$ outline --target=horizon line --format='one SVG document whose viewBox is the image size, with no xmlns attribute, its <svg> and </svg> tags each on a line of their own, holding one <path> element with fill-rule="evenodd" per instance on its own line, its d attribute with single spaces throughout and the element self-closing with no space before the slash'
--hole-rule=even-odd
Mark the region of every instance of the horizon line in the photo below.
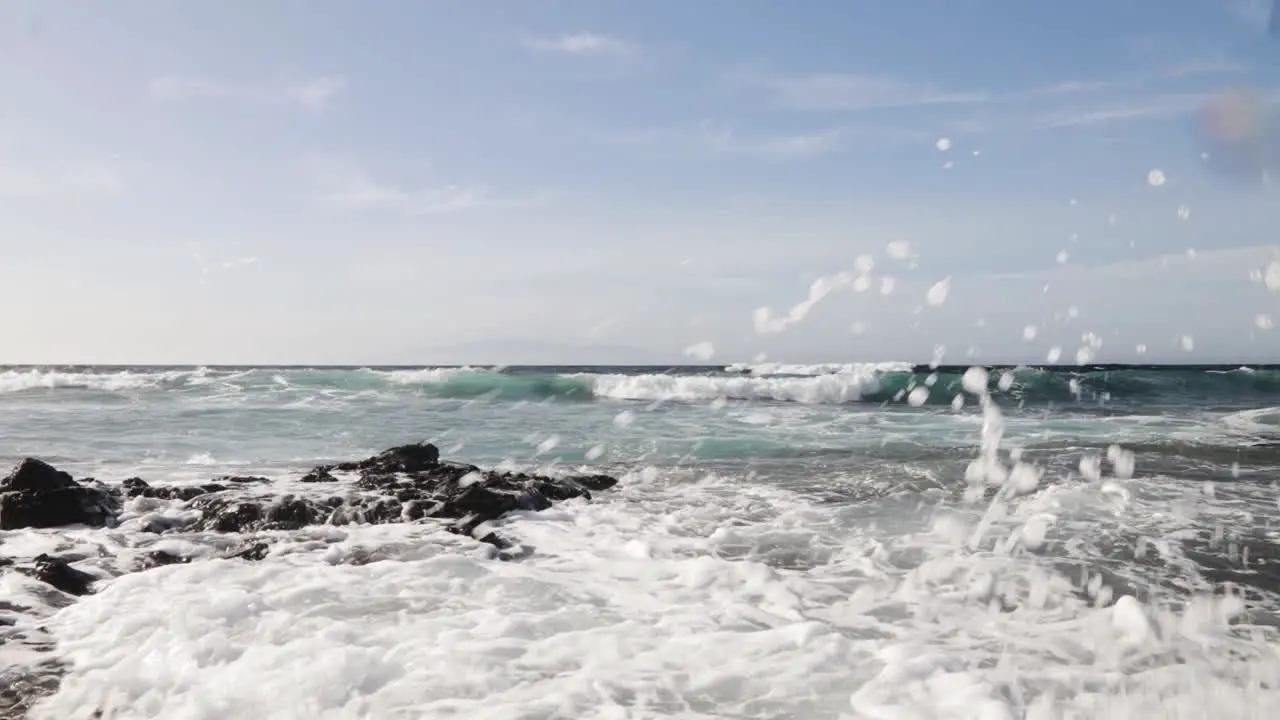
<svg viewBox="0 0 1280 720">
<path fill-rule="evenodd" d="M 1174 363 L 1040 363 L 1010 362 L 951 364 L 911 363 L 904 361 L 845 361 L 799 362 L 766 361 L 759 363 L 618 363 L 541 363 L 537 364 L 499 363 L 340 364 L 270 363 L 257 364 L 219 363 L 0 363 L 0 371 L 47 369 L 72 370 L 82 369 L 131 370 L 363 370 L 482 369 L 486 370 L 519 369 L 533 370 L 540 369 L 670 369 L 722 371 L 746 373 L 752 367 L 763 365 L 784 365 L 798 367 L 831 365 L 858 366 L 909 365 L 912 373 L 961 373 L 975 367 L 991 370 L 1034 369 L 1055 372 L 1100 372 L 1122 370 L 1175 370 L 1228 371 L 1243 369 L 1264 370 L 1280 370 L 1280 362 Z M 741 365 L 741 372 L 728 368 Z"/>
</svg>

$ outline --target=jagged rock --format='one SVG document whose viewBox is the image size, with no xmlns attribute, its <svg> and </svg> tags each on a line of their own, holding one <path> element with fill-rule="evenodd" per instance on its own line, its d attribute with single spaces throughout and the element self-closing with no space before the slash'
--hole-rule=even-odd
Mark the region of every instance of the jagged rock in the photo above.
<svg viewBox="0 0 1280 720">
<path fill-rule="evenodd" d="M 200 496 L 212 493 L 223 492 L 229 489 L 226 485 L 215 483 L 208 483 L 200 485 L 160 486 L 151 486 L 140 478 L 135 478 L 126 479 L 122 484 L 125 496 L 130 498 L 143 497 L 172 500 L 183 500 L 188 501 Z"/>
<path fill-rule="evenodd" d="M 375 456 L 360 461 L 343 463 L 330 467 L 322 466 L 324 470 L 360 471 L 384 474 L 400 472 L 416 472 L 431 469 L 439 464 L 439 450 L 435 445 L 428 443 L 415 444 L 393 447 Z"/>
<path fill-rule="evenodd" d="M 18 464 L 8 476 L 0 480 L 0 530 L 27 528 L 47 528 L 81 524 L 97 527 L 115 524 L 120 508 L 119 495 L 95 480 L 88 484 L 77 483 L 70 475 L 34 458 L 27 458 Z"/>
<path fill-rule="evenodd" d="M 330 470 L 324 467 L 319 467 L 304 475 L 299 481 L 303 483 L 335 483 L 339 480 L 331 474 Z"/>
<path fill-rule="evenodd" d="M 250 499 L 212 492 L 193 497 L 191 506 L 202 511 L 202 518 L 188 529 L 240 533 L 295 529 L 314 524 L 344 525 L 354 523 L 384 524 L 432 518 L 454 520 L 451 530 L 472 536 L 480 525 L 517 510 L 544 511 L 556 502 L 574 498 L 591 499 L 591 492 L 612 488 L 618 481 L 607 475 L 587 475 L 562 478 L 484 470 L 472 465 L 440 462 L 438 450 L 430 444 L 395 447 L 364 460 L 317 467 L 303 478 L 307 482 L 337 482 L 330 470 L 359 473 L 352 485 L 361 492 L 321 499 L 287 495 L 269 501 Z M 505 550 L 511 544 L 490 531 L 478 539 Z"/>
<path fill-rule="evenodd" d="M 270 544 L 263 542 L 251 542 L 240 548 L 219 556 L 223 559 L 241 559 L 249 561 L 261 561 L 267 556 L 270 550 Z"/>
<path fill-rule="evenodd" d="M 71 475 L 35 458 L 26 458 L 18 463 L 7 477 L 0 479 L 0 492 L 20 492 L 24 491 L 41 492 L 78 487 Z"/>
<path fill-rule="evenodd" d="M 440 462 L 438 449 L 429 443 L 394 447 L 365 460 L 318 466 L 301 479 L 308 483 L 339 483 L 332 470 L 357 473 L 346 494 L 321 498 L 287 495 L 266 499 L 232 492 L 233 486 L 267 484 L 269 479 L 257 477 L 225 477 L 203 485 L 153 486 L 139 478 L 130 478 L 116 488 L 78 483 L 69 475 L 35 459 L 24 460 L 0 485 L 0 529 L 78 524 L 103 525 L 115 522 L 122 496 L 185 501 L 201 514 L 195 521 L 151 522 L 144 529 L 159 533 L 172 530 L 241 533 L 296 530 L 309 525 L 383 524 L 436 518 L 453 521 L 450 529 L 507 551 L 512 544 L 491 532 L 476 532 L 481 525 L 517 510 L 538 511 L 551 507 L 553 503 L 574 498 L 591 499 L 591 493 L 616 486 L 617 479 L 604 475 L 583 475 L 563 478 L 488 470 L 461 463 Z M 187 560 L 154 553 L 140 562 L 148 567 Z M 256 559 L 266 548 L 256 544 L 228 556 Z"/>
<path fill-rule="evenodd" d="M 186 564 L 191 562 L 191 558 L 171 552 L 162 550 L 156 550 L 145 554 L 138 562 L 138 567 L 143 570 L 175 564 Z"/>
<path fill-rule="evenodd" d="M 72 567 L 66 560 L 44 554 L 35 557 L 35 567 L 26 573 L 31 576 L 65 593 L 76 596 L 83 596 L 91 593 L 93 583 L 99 579 L 90 574 Z"/>
<path fill-rule="evenodd" d="M 214 479 L 215 484 L 229 483 L 234 484 L 268 484 L 272 481 L 268 478 L 257 476 L 236 476 L 221 476 Z"/>
</svg>

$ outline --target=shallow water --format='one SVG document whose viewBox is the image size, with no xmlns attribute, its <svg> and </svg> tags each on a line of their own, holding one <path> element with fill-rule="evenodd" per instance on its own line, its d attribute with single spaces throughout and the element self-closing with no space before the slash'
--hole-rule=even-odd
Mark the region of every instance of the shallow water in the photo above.
<svg viewBox="0 0 1280 720">
<path fill-rule="evenodd" d="M 899 365 L 713 370 L 513 369 L 500 373 L 461 370 L 141 369 L 14 369 L 0 375 L 1 459 L 39 456 L 79 476 L 189 483 L 228 473 L 275 476 L 278 491 L 312 492 L 294 479 L 315 463 L 363 456 L 403 442 L 431 440 L 452 460 L 547 469 L 588 465 L 623 476 L 618 490 L 503 520 L 502 531 L 532 551 L 523 561 L 499 562 L 490 547 L 427 524 L 321 527 L 283 535 L 262 563 L 220 559 L 126 573 L 141 553 L 165 547 L 208 557 L 237 538 L 140 532 L 148 517 L 185 512 L 180 503 L 132 500 L 121 528 L 0 532 L 0 555 L 22 560 L 46 551 L 83 556 L 78 566 L 109 578 L 95 595 L 72 602 L 13 572 L 0 575 L 0 597 L 23 637 L 0 647 L 11 672 L 51 656 L 30 649 L 44 624 L 65 671 L 58 691 L 41 702 L 34 717 L 205 718 L 477 717 L 482 718 L 1263 718 L 1280 698 L 1279 574 L 1271 564 L 1279 513 L 1274 482 L 1279 394 L 1254 374 L 1085 376 L 1074 391 L 1063 378 L 1025 371 L 984 410 L 956 376 L 932 381 Z M 917 408 L 909 394 L 923 385 L 934 396 Z M 1000 465 L 971 464 L 986 454 Z"/>
</svg>

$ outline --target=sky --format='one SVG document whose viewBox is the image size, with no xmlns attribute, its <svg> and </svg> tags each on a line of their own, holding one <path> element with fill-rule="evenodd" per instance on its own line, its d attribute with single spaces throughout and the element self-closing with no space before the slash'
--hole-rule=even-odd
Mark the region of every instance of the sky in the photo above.
<svg viewBox="0 0 1280 720">
<path fill-rule="evenodd" d="M 913 361 L 1280 362 L 1280 245 L 1280 196 L 1263 171 L 1280 163 L 1280 39 L 1267 35 L 1264 0 L 1079 0 L 1070 4 L 967 0 L 777 2 L 772 0 L 306 1 L 183 3 L 7 0 L 0 8 L 0 363 L 371 364 L 565 362 Z M 1242 144 L 1213 143 L 1203 127 L 1204 108 L 1241 88 L 1253 94 Z"/>
</svg>

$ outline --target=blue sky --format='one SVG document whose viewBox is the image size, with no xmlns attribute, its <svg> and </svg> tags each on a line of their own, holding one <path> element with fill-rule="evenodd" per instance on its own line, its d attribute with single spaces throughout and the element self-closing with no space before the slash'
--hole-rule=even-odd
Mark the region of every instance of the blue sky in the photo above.
<svg viewBox="0 0 1280 720">
<path fill-rule="evenodd" d="M 760 353 L 785 361 L 927 360 L 943 345 L 947 361 L 1075 359 L 1080 349 L 1096 361 L 1280 360 L 1279 297 L 1266 283 L 1280 221 L 1280 195 L 1259 177 L 1269 158 L 1251 154 L 1252 174 L 1221 170 L 1222 152 L 1197 133 L 1197 108 L 1228 88 L 1250 88 L 1263 99 L 1260 128 L 1277 127 L 1269 100 L 1280 71 L 1280 40 L 1267 37 L 1262 0 L 1085 0 L 1067 5 L 986 0 L 765 2 L 761 0 L 465 2 L 228 1 L 209 5 L 15 1 L 0 8 L 0 209 L 5 223 L 0 360 L 13 362 L 372 363 L 402 362 L 749 360 Z M 787 324 L 756 321 L 787 315 L 823 277 L 836 287 Z"/>
</svg>

